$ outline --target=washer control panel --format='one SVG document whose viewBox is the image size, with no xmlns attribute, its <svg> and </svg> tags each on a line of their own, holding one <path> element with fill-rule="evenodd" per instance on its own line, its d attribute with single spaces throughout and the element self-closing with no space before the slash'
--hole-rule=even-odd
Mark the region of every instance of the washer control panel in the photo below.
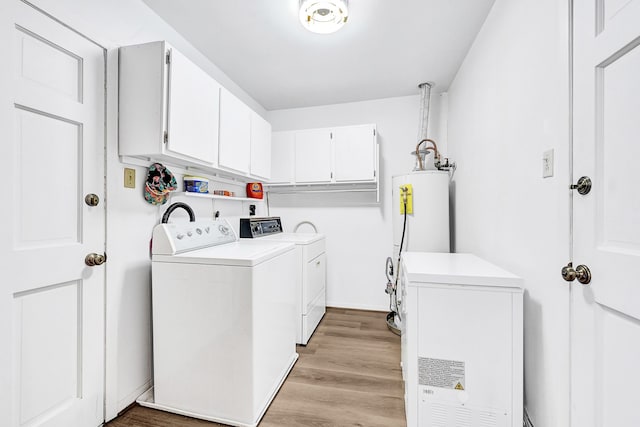
<svg viewBox="0 0 640 427">
<path fill-rule="evenodd" d="M 237 240 L 237 236 L 226 219 L 218 219 L 214 220 L 198 220 L 194 222 L 187 222 L 160 224 L 154 227 L 152 247 L 152 254 L 171 255 L 192 250 L 233 242 Z"/>
<path fill-rule="evenodd" d="M 284 232 L 283 231 L 280 217 L 264 217 L 260 218 L 240 218 L 240 238 L 255 238 Z"/>
</svg>

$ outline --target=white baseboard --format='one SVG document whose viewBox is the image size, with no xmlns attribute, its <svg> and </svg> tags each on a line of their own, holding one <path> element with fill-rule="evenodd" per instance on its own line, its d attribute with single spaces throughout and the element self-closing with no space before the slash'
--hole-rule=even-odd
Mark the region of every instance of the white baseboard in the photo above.
<svg viewBox="0 0 640 427">
<path fill-rule="evenodd" d="M 145 383 L 137 388 L 126 396 L 118 401 L 117 406 L 117 413 L 119 413 L 126 408 L 136 401 L 138 398 L 152 387 L 152 380 L 150 380 Z M 105 421 L 110 421 L 109 419 Z"/>
<path fill-rule="evenodd" d="M 365 310 L 374 311 L 388 312 L 390 307 L 384 306 L 361 304 L 343 303 L 331 301 L 327 301 L 326 306 L 331 307 L 349 309 Z"/>
</svg>

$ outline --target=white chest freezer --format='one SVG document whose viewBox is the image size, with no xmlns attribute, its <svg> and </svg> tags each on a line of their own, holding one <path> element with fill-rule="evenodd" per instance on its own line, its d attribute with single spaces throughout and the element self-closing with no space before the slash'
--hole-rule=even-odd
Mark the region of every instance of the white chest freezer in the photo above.
<svg viewBox="0 0 640 427">
<path fill-rule="evenodd" d="M 408 427 L 514 427 L 522 425 L 523 399 L 523 292 L 520 278 L 471 254 L 405 252 L 402 256 L 401 313 L 403 317 L 402 346 L 402 365 L 405 384 L 405 404 Z"/>
</svg>

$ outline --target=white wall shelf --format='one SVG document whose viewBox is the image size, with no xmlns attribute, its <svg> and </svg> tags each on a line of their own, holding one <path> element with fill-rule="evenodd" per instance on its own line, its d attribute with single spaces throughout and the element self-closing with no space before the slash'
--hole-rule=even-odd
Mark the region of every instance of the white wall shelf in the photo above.
<svg viewBox="0 0 640 427">
<path fill-rule="evenodd" d="M 190 197 L 204 198 L 217 199 L 229 200 L 245 202 L 263 202 L 265 199 L 250 198 L 246 197 L 226 196 L 207 193 L 184 192 L 180 192 L 180 194 Z"/>
<path fill-rule="evenodd" d="M 316 193 L 370 193 L 375 194 L 375 202 L 380 203 L 380 193 L 379 182 L 374 183 L 329 183 L 307 184 L 265 184 L 265 190 L 272 194 L 293 194 Z"/>
</svg>

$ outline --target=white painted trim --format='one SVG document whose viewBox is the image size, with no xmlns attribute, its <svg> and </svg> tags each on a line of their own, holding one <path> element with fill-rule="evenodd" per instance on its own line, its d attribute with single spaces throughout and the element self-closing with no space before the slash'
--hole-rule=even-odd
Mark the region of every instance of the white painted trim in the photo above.
<svg viewBox="0 0 640 427">
<path fill-rule="evenodd" d="M 149 390 L 153 387 L 153 382 L 154 381 L 150 380 L 133 391 L 128 395 L 121 399 L 117 403 L 117 410 L 116 414 L 108 418 L 106 416 L 105 420 L 107 422 L 115 418 L 118 414 L 129 406 L 143 395 Z"/>
<path fill-rule="evenodd" d="M 373 311 L 388 312 L 390 307 L 386 306 L 371 305 L 363 304 L 350 304 L 331 301 L 327 301 L 326 305 L 328 309 L 329 308 L 338 308 L 347 309 L 362 310 Z"/>
<path fill-rule="evenodd" d="M 105 296 L 105 361 L 104 384 L 105 388 L 104 399 L 104 415 L 105 421 L 115 418 L 120 410 L 118 399 L 118 324 L 117 320 L 120 307 L 120 296 L 111 295 L 109 291 L 115 291 L 116 286 L 108 286 L 109 282 L 110 263 L 105 270 L 106 279 Z M 106 199 L 106 216 L 105 223 L 108 230 L 110 220 L 109 199 L 109 187 L 108 183 L 109 173 L 109 157 L 113 147 L 118 147 L 118 53 L 117 49 L 111 49 L 107 51 L 106 66 L 107 70 L 106 77 L 106 150 L 105 157 L 107 164 L 105 171 L 105 182 L 107 186 L 105 191 Z M 105 241 L 107 254 L 110 248 L 108 232 Z"/>
</svg>

